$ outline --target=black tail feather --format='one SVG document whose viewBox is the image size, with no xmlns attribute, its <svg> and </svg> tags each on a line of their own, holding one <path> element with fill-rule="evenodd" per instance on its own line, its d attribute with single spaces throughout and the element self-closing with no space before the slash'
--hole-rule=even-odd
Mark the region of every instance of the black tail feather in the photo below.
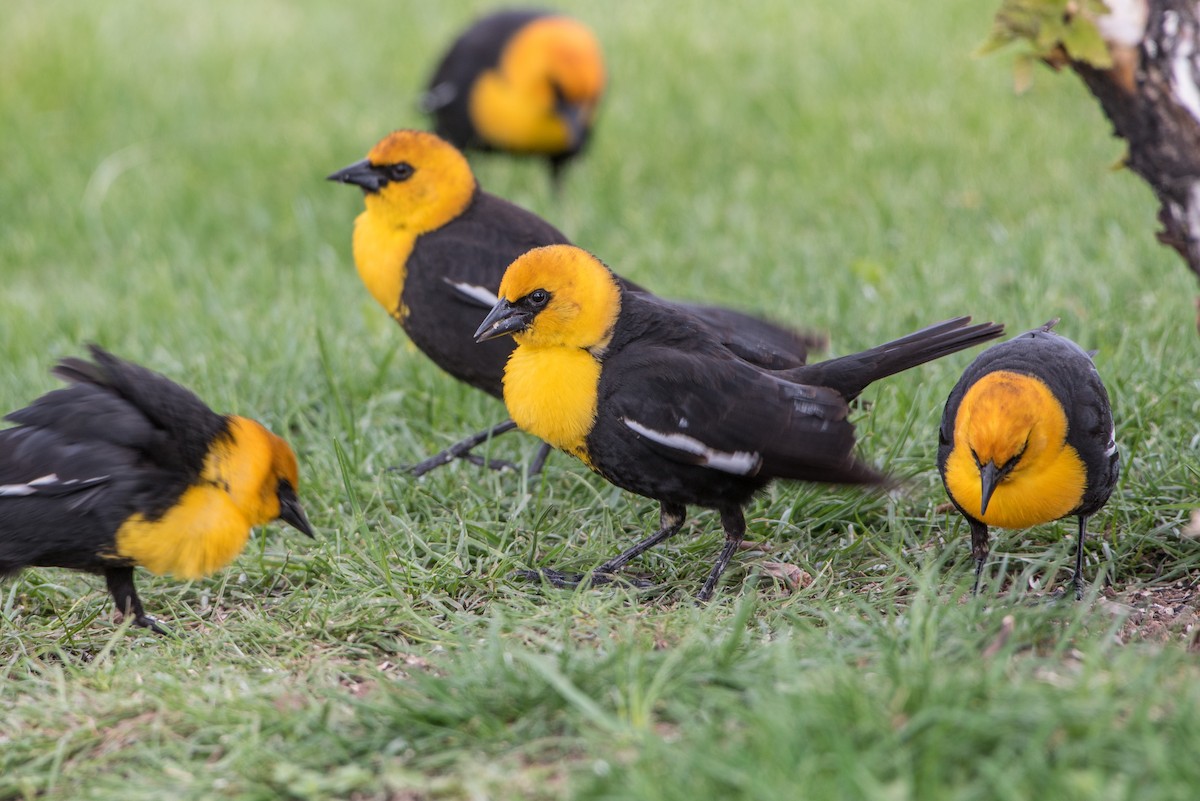
<svg viewBox="0 0 1200 801">
<path fill-rule="evenodd" d="M 795 369 L 787 374 L 789 379 L 801 383 L 822 385 L 836 390 L 848 400 L 855 398 L 871 383 L 911 368 L 1001 336 L 1004 330 L 1004 325 L 990 322 L 967 326 L 971 317 L 959 317 L 935 324 L 898 339 L 862 352 Z"/>
</svg>

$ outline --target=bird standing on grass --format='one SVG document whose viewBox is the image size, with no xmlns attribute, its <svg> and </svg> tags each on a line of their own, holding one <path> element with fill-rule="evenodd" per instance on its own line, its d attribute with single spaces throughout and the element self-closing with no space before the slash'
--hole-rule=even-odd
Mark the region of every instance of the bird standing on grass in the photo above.
<svg viewBox="0 0 1200 801">
<path fill-rule="evenodd" d="M 421 109 L 432 115 L 436 132 L 460 148 L 471 148 L 547 157 L 556 187 L 564 166 L 581 152 L 588 140 L 607 77 L 600 45 L 588 27 L 571 18 L 545 11 L 509 10 L 489 14 L 476 21 L 455 41 L 438 66 L 421 101 Z"/>
<path fill-rule="evenodd" d="M 213 413 L 195 394 L 160 375 L 91 346 L 92 361 L 66 358 L 52 371 L 70 385 L 45 394 L 28 406 L 5 416 L 18 426 L 0 431 L 0 577 L 31 566 L 61 567 L 103 574 L 118 611 L 133 616 L 135 624 L 165 634 L 154 618 L 147 616 L 134 586 L 133 567 L 190 579 L 208 575 L 230 563 L 242 550 L 253 527 L 279 518 L 310 537 L 314 534 L 297 497 L 299 466 L 289 444 L 250 418 Z"/>
<path fill-rule="evenodd" d="M 1119 475 L 1119 457 L 1108 395 L 1089 354 L 1070 340 L 1051 331 L 1058 319 L 984 351 L 968 368 L 949 395 L 940 427 L 938 467 L 951 502 L 968 519 L 976 568 L 973 591 L 976 595 L 989 549 L 988 526 L 1021 529 L 1073 515 L 1078 517 L 1075 570 L 1072 582 L 1077 599 L 1082 598 L 1084 542 L 1088 518 L 1106 505 Z"/>
<path fill-rule="evenodd" d="M 364 191 L 365 211 L 355 220 L 353 250 L 357 272 L 373 297 L 404 329 L 415 345 L 441 368 L 459 380 L 501 398 L 504 369 L 514 344 L 507 340 L 476 345 L 472 334 L 481 316 L 497 302 L 496 292 L 507 266 L 521 254 L 538 246 L 569 243 L 564 235 L 540 217 L 480 189 L 463 154 L 438 136 L 423 131 L 399 130 L 379 141 L 365 159 L 327 176 L 330 180 L 356 185 Z M 725 345 L 741 357 L 772 370 L 804 364 L 808 349 L 823 343 L 822 337 L 790 330 L 729 309 L 677 304 L 680 309 L 694 313 Z M 476 443 L 513 426 L 507 422 L 421 463 L 412 470 L 418 475 L 457 456 L 468 456 L 460 445 Z M 632 283 L 617 278 L 628 291 L 643 291 Z"/>
<path fill-rule="evenodd" d="M 850 484 L 880 484 L 886 477 L 855 457 L 848 403 L 876 380 L 1001 335 L 1002 326 L 989 323 L 966 327 L 969 317 L 949 320 L 864 352 L 806 366 L 769 372 L 736 357 L 694 317 L 645 294 L 628 291 L 598 259 L 577 247 L 553 246 L 530 251 L 511 264 L 500 286 L 500 299 L 475 332 L 480 341 L 511 334 L 518 343 L 504 373 L 504 399 L 517 425 L 574 456 L 615 485 L 661 502 L 660 527 L 656 533 L 597 568 L 592 581 L 606 581 L 632 558 L 679 532 L 689 503 L 718 510 L 727 539 L 697 598 L 707 600 L 745 533 L 744 505 L 774 478 Z M 545 570 L 550 582 L 569 585 L 581 578 Z"/>
</svg>

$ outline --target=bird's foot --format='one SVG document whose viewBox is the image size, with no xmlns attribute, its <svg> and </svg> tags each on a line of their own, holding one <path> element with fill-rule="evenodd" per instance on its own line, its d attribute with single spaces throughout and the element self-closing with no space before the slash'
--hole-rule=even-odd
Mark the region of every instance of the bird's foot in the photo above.
<svg viewBox="0 0 1200 801">
<path fill-rule="evenodd" d="M 174 636 L 173 632 L 166 628 L 160 625 L 156 618 L 144 614 L 135 618 L 133 625 L 150 629 L 153 632 L 162 636 Z"/>
<path fill-rule="evenodd" d="M 592 586 L 599 586 L 607 584 L 618 584 L 637 589 L 649 589 L 655 587 L 657 583 L 644 579 L 629 577 L 607 572 L 596 571 L 590 574 L 568 573 L 549 568 L 544 568 L 537 570 L 519 570 L 512 573 L 513 578 L 529 581 L 545 582 L 562 589 L 573 589 L 586 582 Z"/>
<path fill-rule="evenodd" d="M 457 453 L 451 448 L 434 455 L 413 465 L 400 465 L 387 468 L 388 472 L 405 472 L 413 477 L 418 478 L 457 459 L 461 459 L 475 465 L 498 471 L 507 470 L 517 471 L 517 465 L 510 461 L 499 459 L 489 459 L 470 453 Z"/>
</svg>

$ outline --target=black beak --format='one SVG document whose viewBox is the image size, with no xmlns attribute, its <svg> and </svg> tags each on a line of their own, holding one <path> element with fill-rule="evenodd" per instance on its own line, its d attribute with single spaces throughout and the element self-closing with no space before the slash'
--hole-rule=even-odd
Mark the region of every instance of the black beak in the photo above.
<svg viewBox="0 0 1200 801">
<path fill-rule="evenodd" d="M 980 515 L 985 514 L 993 494 L 1001 479 L 1001 470 L 997 467 L 993 461 L 989 461 L 980 467 L 981 483 L 981 502 Z"/>
<path fill-rule="evenodd" d="M 563 102 L 559 104 L 557 111 L 559 116 L 567 127 L 569 136 L 568 152 L 575 153 L 583 146 L 588 135 L 589 127 L 589 109 L 586 105 Z"/>
<path fill-rule="evenodd" d="M 482 342 L 505 335 L 523 331 L 528 327 L 533 317 L 533 313 L 529 310 L 516 307 L 507 300 L 502 298 L 490 311 L 475 333 L 474 338 L 476 342 Z"/>
<path fill-rule="evenodd" d="M 277 493 L 280 504 L 280 513 L 278 518 L 311 538 L 315 538 L 313 530 L 290 482 L 281 480 L 278 487 Z"/>
<path fill-rule="evenodd" d="M 379 173 L 375 166 L 371 164 L 369 160 L 363 159 L 327 176 L 327 180 L 356 185 L 362 188 L 364 192 L 376 193 L 386 185 L 387 179 Z"/>
</svg>

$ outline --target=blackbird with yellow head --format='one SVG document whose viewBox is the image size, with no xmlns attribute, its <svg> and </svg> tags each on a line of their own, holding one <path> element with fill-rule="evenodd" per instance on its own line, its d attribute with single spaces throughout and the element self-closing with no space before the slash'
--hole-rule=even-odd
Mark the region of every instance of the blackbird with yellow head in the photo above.
<svg viewBox="0 0 1200 801">
<path fill-rule="evenodd" d="M 134 584 L 134 567 L 189 580 L 208 575 L 228 565 L 244 548 L 252 527 L 280 519 L 310 537 L 314 534 L 297 496 L 299 481 L 297 459 L 287 443 L 251 418 L 213 413 L 196 395 L 163 376 L 92 346 L 91 359 L 65 358 L 52 371 L 70 385 L 46 394 L 5 418 L 17 426 L 0 431 L 0 577 L 34 566 L 59 567 L 102 574 L 119 612 L 132 616 L 135 624 L 165 633 L 154 618 L 146 614 Z"/>
<path fill-rule="evenodd" d="M 978 593 L 983 567 L 989 552 L 989 527 L 1020 529 L 1074 515 L 1078 521 L 1073 587 L 1077 599 L 1082 597 L 1084 544 L 1088 519 L 1107 503 L 1119 476 L 1119 457 L 1108 394 L 1089 354 L 1072 341 L 1053 332 L 1054 321 L 986 350 L 969 366 L 948 397 L 940 427 L 938 468 L 950 499 L 970 524 L 972 552 L 976 565 L 973 593 Z"/>
</svg>

